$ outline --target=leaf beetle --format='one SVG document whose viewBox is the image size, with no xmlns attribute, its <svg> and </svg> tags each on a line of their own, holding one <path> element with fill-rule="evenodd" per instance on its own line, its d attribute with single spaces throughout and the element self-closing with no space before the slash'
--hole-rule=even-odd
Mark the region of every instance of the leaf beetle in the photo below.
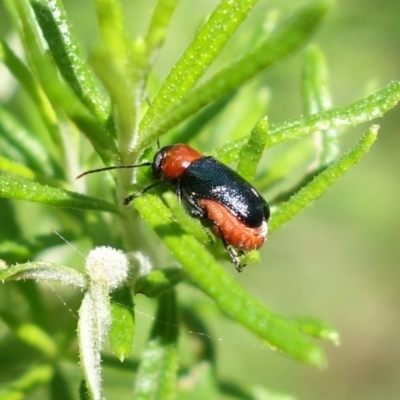
<svg viewBox="0 0 400 400">
<path fill-rule="evenodd" d="M 175 144 L 160 148 L 155 154 L 152 162 L 146 162 L 138 165 L 114 166 L 88 171 L 82 174 L 78 178 L 90 173 L 121 168 L 133 168 L 147 166 L 152 167 L 152 175 L 156 182 L 129 196 L 124 199 L 124 205 L 128 204 L 135 198 L 143 194 L 157 185 L 168 182 L 172 184 L 179 200 L 183 202 L 191 216 L 198 219 L 214 233 L 220 239 L 227 250 L 238 272 L 245 266 L 240 263 L 239 255 L 247 251 L 258 249 L 263 245 L 267 235 L 270 212 L 268 204 L 258 191 L 247 181 L 229 167 L 210 156 L 205 156 L 186 144 Z"/>
</svg>

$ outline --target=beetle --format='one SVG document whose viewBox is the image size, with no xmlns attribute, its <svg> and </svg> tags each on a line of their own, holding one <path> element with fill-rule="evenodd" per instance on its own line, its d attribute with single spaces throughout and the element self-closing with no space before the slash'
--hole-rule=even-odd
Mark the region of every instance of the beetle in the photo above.
<svg viewBox="0 0 400 400">
<path fill-rule="evenodd" d="M 179 201 L 183 202 L 191 216 L 200 220 L 206 226 L 210 228 L 214 235 L 220 238 L 224 246 L 228 251 L 237 271 L 241 273 L 243 266 L 240 262 L 239 256 L 245 252 L 260 248 L 266 240 L 270 210 L 266 201 L 262 196 L 252 185 L 233 170 L 213 157 L 204 155 L 186 144 L 174 144 L 160 148 L 155 154 L 152 162 L 147 162 L 136 165 L 128 165 L 114 166 L 88 171 L 78 176 L 78 178 L 90 173 L 113 169 L 151 166 L 152 174 L 156 182 L 129 196 L 124 199 L 124 205 L 128 204 L 135 198 L 143 194 L 157 185 L 168 182 L 172 184 Z"/>
</svg>

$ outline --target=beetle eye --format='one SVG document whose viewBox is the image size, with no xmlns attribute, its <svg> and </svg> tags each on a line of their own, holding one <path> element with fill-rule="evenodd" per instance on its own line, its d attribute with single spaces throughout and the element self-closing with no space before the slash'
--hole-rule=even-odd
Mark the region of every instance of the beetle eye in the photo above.
<svg viewBox="0 0 400 400">
<path fill-rule="evenodd" d="M 153 178 L 158 179 L 162 178 L 161 177 L 161 172 L 163 161 L 165 157 L 165 150 L 166 149 L 162 148 L 155 154 L 152 165 L 152 172 Z"/>
</svg>

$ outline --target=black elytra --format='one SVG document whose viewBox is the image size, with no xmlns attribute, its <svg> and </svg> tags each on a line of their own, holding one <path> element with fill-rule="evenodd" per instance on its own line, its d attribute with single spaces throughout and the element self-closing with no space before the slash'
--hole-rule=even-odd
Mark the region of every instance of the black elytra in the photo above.
<svg viewBox="0 0 400 400">
<path fill-rule="evenodd" d="M 217 201 L 221 204 L 233 214 L 243 223 L 247 226 L 253 228 L 260 226 L 263 221 L 268 221 L 270 214 L 269 206 L 265 200 L 251 184 L 234 171 L 212 157 L 205 157 L 194 161 L 187 167 L 179 179 L 178 184 L 184 195 L 191 205 L 200 199 L 208 199 Z"/>
</svg>

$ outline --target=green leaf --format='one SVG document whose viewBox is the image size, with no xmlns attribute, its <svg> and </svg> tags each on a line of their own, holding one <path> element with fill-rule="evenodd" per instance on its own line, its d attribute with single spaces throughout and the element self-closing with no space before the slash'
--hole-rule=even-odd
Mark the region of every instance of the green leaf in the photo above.
<svg viewBox="0 0 400 400">
<path fill-rule="evenodd" d="M 165 30 L 175 7 L 176 0 L 166 0 L 158 2 L 147 34 L 144 40 L 140 38 L 131 45 L 127 45 L 127 39 L 122 17 L 121 6 L 119 2 L 104 0 L 95 1 L 100 31 L 103 42 L 92 54 L 91 60 L 96 72 L 111 96 L 117 129 L 122 162 L 127 165 L 136 162 L 137 153 L 132 155 L 132 147 L 136 140 L 135 137 L 138 133 L 138 121 L 141 114 L 141 108 L 146 82 L 150 68 L 154 61 L 158 47 L 162 44 L 165 34 Z"/>
<path fill-rule="evenodd" d="M 235 98 L 237 92 L 235 92 L 217 100 L 204 108 L 182 125 L 168 134 L 167 141 L 170 143 L 188 143 L 197 136 L 207 124 L 219 116 Z"/>
<path fill-rule="evenodd" d="M 286 202 L 279 206 L 277 210 L 273 211 L 269 224 L 269 232 L 271 233 L 277 229 L 320 196 L 335 182 L 346 172 L 363 158 L 376 139 L 377 132 L 379 128 L 377 125 L 373 125 L 370 129 L 354 147 L 344 156 L 332 164 L 314 178 L 312 181 L 297 192 Z"/>
<path fill-rule="evenodd" d="M 168 27 L 177 4 L 179 0 L 158 0 L 153 12 L 151 20 L 146 34 L 144 38 L 145 51 L 146 51 L 147 66 L 150 67 L 154 63 L 154 59 L 165 39 Z"/>
<path fill-rule="evenodd" d="M 306 135 L 311 134 L 318 130 L 325 130 L 337 126 L 344 126 L 348 125 L 355 126 L 382 116 L 397 105 L 400 101 L 400 81 L 394 81 L 382 89 L 361 100 L 348 105 L 305 117 L 301 117 L 284 123 L 273 125 L 270 129 L 267 142 L 265 147 L 271 147 L 275 145 L 301 138 Z M 214 151 L 213 154 L 221 161 L 228 164 L 238 160 L 240 150 L 248 139 L 245 137 L 229 143 Z"/>
<path fill-rule="evenodd" d="M 252 181 L 254 180 L 257 168 L 263 154 L 268 133 L 268 122 L 267 118 L 264 118 L 253 128 L 250 134 L 248 141 L 245 145 L 240 152 L 239 160 L 237 170 L 237 172 L 247 180 Z"/>
<path fill-rule="evenodd" d="M 7 240 L 2 240 L 0 243 L 0 255 L 8 260 L 25 260 L 32 256 L 31 249 L 26 244 L 22 244 L 17 241 Z"/>
<path fill-rule="evenodd" d="M 202 225 L 200 221 L 190 216 L 179 201 L 177 197 L 174 193 L 170 192 L 166 192 L 162 196 L 173 215 L 176 220 L 185 231 L 191 234 L 198 240 L 202 243 L 206 243 L 210 242 L 211 236 Z"/>
<path fill-rule="evenodd" d="M 111 321 L 111 307 L 109 301 L 108 285 L 103 282 L 92 282 L 85 294 L 79 309 L 78 330 L 78 334 L 81 368 L 84 375 L 88 394 L 90 399 L 95 400 L 99 400 L 102 398 L 101 377 L 101 351 L 104 340 L 108 332 Z"/>
<path fill-rule="evenodd" d="M 170 212 L 156 196 L 148 195 L 134 200 L 135 205 L 146 222 L 153 228 L 183 267 L 193 282 L 215 301 L 219 308 L 227 315 L 254 333 L 273 347 L 295 358 L 312 364 L 321 366 L 326 362 L 322 350 L 301 333 L 294 324 L 270 311 L 257 300 L 250 295 L 229 275 L 225 272 L 215 260 L 194 237 L 188 234 L 176 224 Z"/>
<path fill-rule="evenodd" d="M 214 399 L 220 398 L 220 391 L 219 382 L 216 381 L 216 375 L 214 369 L 209 362 L 203 361 L 193 365 L 182 379 L 183 381 L 181 385 L 179 385 L 179 400 L 191 400 Z"/>
<path fill-rule="evenodd" d="M 25 394 L 21 391 L 12 389 L 8 389 L 5 387 L 4 387 L 0 389 L 0 399 L 3 400 L 24 400 L 25 396 Z"/>
<path fill-rule="evenodd" d="M 133 340 L 135 329 L 135 320 L 134 305 L 130 288 L 124 287 L 113 292 L 111 296 L 111 306 L 112 322 L 109 335 L 111 347 L 114 354 L 119 358 L 121 362 L 130 355 L 132 348 Z"/>
<path fill-rule="evenodd" d="M 340 337 L 338 331 L 330 325 L 323 321 L 314 317 L 295 317 L 291 319 L 297 324 L 297 325 L 301 331 L 313 337 L 320 339 L 328 340 L 336 345 L 340 345 Z"/>
<path fill-rule="evenodd" d="M 307 115 L 315 114 L 318 112 L 324 111 L 331 108 L 331 98 L 329 90 L 327 65 L 323 54 L 319 48 L 315 45 L 311 45 L 306 50 L 304 56 L 302 75 L 302 89 L 304 109 Z"/>
<path fill-rule="evenodd" d="M 29 180 L 33 180 L 38 178 L 39 174 L 35 173 L 34 171 L 22 164 L 13 161 L 7 158 L 0 156 L 0 171 L 4 172 Z"/>
<path fill-rule="evenodd" d="M 142 356 L 136 378 L 134 393 L 134 399 L 174 399 L 176 396 L 176 376 L 178 367 L 177 342 L 179 330 L 178 321 L 178 313 L 175 294 L 172 290 L 159 297 L 157 314 L 155 320 L 149 340 Z"/>
<path fill-rule="evenodd" d="M 206 360 L 212 367 L 215 373 L 217 367 L 216 350 L 216 344 L 213 339 L 212 334 L 207 324 L 208 310 L 202 315 L 200 308 L 192 304 L 189 306 L 181 306 L 182 321 L 186 326 L 190 333 L 196 335 L 196 346 L 197 360 Z"/>
<path fill-rule="evenodd" d="M 131 147 L 132 135 L 135 131 L 138 114 L 137 103 L 135 96 L 135 89 L 129 79 L 128 72 L 111 57 L 108 49 L 104 47 L 99 47 L 91 53 L 90 61 L 93 67 L 106 89 L 110 96 L 115 115 L 119 115 L 115 122 L 117 130 L 119 147 L 121 151 L 122 158 L 126 151 Z M 124 164 L 132 162 L 131 160 L 123 158 L 122 161 Z"/>
<path fill-rule="evenodd" d="M 141 130 L 147 130 L 152 123 L 160 119 L 165 112 L 170 109 L 172 105 L 190 91 L 219 54 L 233 34 L 248 15 L 257 0 L 243 0 L 239 2 L 227 0 L 222 0 L 218 6 L 199 30 L 196 36 L 174 67 L 154 99 L 141 123 Z"/>
<path fill-rule="evenodd" d="M 5 172 L 9 175 L 13 175 L 14 176 L 32 181 L 36 180 L 42 183 L 47 183 L 53 186 L 64 186 L 66 182 L 55 179 L 53 179 L 45 175 L 36 172 L 22 164 L 9 160 L 11 159 L 5 158 L 0 156 L 0 171 Z"/>
<path fill-rule="evenodd" d="M 13 332 L 20 340 L 39 351 L 46 357 L 49 359 L 54 359 L 57 354 L 57 345 L 51 336 L 37 325 L 30 323 L 20 321 L 10 312 L 4 310 L 0 310 L 0 318 L 11 328 Z"/>
<path fill-rule="evenodd" d="M 24 280 L 28 279 L 41 280 L 51 280 L 59 282 L 63 284 L 72 285 L 78 288 L 86 288 L 86 278 L 79 272 L 71 268 L 61 265 L 57 263 L 41 261 L 37 261 L 35 262 L 31 262 L 15 265 L 8 268 L 0 270 L 0 281 L 9 280 Z"/>
<path fill-rule="evenodd" d="M 61 74 L 72 89 L 95 117 L 105 125 L 109 115 L 109 105 L 100 95 L 95 85 L 94 79 L 83 56 L 78 42 L 73 32 L 65 11 L 63 4 L 60 0 L 55 0 L 50 2 L 47 0 L 30 0 L 31 5 L 36 17 L 37 21 L 48 44 L 49 48 Z"/>
<path fill-rule="evenodd" d="M 304 57 L 304 62 L 302 74 L 302 86 L 303 102 L 306 115 L 310 115 L 325 111 L 331 108 L 331 98 L 329 90 L 328 77 L 328 73 L 325 59 L 323 54 L 317 46 L 310 46 L 306 51 Z M 336 129 L 332 128 L 324 130 L 320 130 L 314 133 L 315 160 L 309 169 L 316 170 L 327 165 L 336 159 L 339 153 L 338 138 L 338 133 Z"/>
<path fill-rule="evenodd" d="M 163 114 L 159 116 L 144 118 L 141 127 L 143 131 L 139 148 L 145 148 L 154 140 L 164 133 L 200 110 L 206 105 L 238 88 L 255 75 L 294 51 L 306 41 L 316 28 L 323 17 L 329 9 L 330 1 L 318 0 L 297 12 L 270 37 L 253 51 L 228 67 L 222 70 L 207 81 L 183 97 L 173 106 L 167 109 L 164 104 L 169 104 L 169 100 L 163 98 L 162 107 Z"/>
<path fill-rule="evenodd" d="M 221 117 L 215 131 L 215 137 L 211 144 L 213 148 L 220 144 L 246 136 L 259 123 L 266 117 L 272 96 L 272 92 L 269 87 L 263 84 L 263 80 L 261 77 L 258 79 L 254 79 L 240 88 L 237 92 L 237 94 L 227 109 Z"/>
<path fill-rule="evenodd" d="M 60 147 L 61 140 L 57 124 L 57 118 L 54 110 L 43 90 L 32 73 L 18 57 L 14 53 L 4 41 L 0 37 L 0 59 L 23 87 L 31 98 L 34 105 L 37 109 L 48 130 L 50 133 L 54 143 Z"/>
<path fill-rule="evenodd" d="M 4 108 L 0 106 L 0 134 L 3 140 L 5 140 L 19 152 L 27 164 L 44 175 L 54 175 L 54 164 L 50 158 L 47 150 L 40 141 L 33 136 L 31 132 L 26 129 L 8 112 Z"/>
<path fill-rule="evenodd" d="M 54 206 L 79 209 L 84 210 L 90 210 L 105 211 L 115 213 L 119 213 L 117 206 L 99 199 L 90 197 L 74 192 L 69 191 L 59 188 L 55 188 L 42 185 L 38 183 L 23 179 L 0 174 L 0 197 L 36 202 L 53 205 Z"/>
<path fill-rule="evenodd" d="M 79 386 L 79 399 L 82 400 L 92 400 L 92 398 L 89 391 L 85 381 L 86 380 L 82 379 Z"/>
<path fill-rule="evenodd" d="M 21 375 L 21 376 L 0 389 L 0 397 L 2 400 L 9 399 L 18 399 L 27 398 L 28 393 L 40 387 L 49 382 L 52 377 L 53 369 L 51 365 L 44 364 L 40 364 L 35 366 L 31 366 L 27 372 Z M 23 394 L 23 397 L 18 397 L 18 393 Z M 7 394 L 2 393 L 4 389 Z M 11 394 L 7 393 L 7 389 Z"/>
<path fill-rule="evenodd" d="M 41 33 L 39 33 L 36 23 L 32 16 L 30 8 L 26 0 L 17 0 L 13 1 L 7 0 L 7 5 L 17 17 L 21 35 L 24 40 L 24 46 L 31 62 L 31 66 L 35 72 L 45 92 L 53 104 L 58 106 L 81 130 L 91 142 L 98 153 L 105 163 L 109 163 L 118 153 L 116 143 L 112 136 L 87 109 L 77 97 L 70 87 L 65 84 L 58 76 L 58 72 L 48 53 L 45 52 L 41 45 Z"/>
<path fill-rule="evenodd" d="M 173 290 L 174 288 L 184 277 L 183 271 L 179 268 L 165 268 L 161 270 L 155 270 L 146 275 L 142 276 L 136 281 L 135 286 L 135 292 L 136 294 L 140 293 L 146 296 L 151 298 L 158 297 L 169 291 Z"/>
<path fill-rule="evenodd" d="M 121 2 L 118 0 L 95 0 L 95 4 L 99 29 L 102 42 L 91 54 L 91 62 L 97 74 L 106 88 L 111 98 L 113 113 L 116 117 L 115 122 L 118 138 L 118 143 L 121 154 L 121 162 L 127 165 L 136 161 L 128 157 L 132 146 L 133 136 L 137 134 L 138 118 L 140 110 L 141 98 L 141 92 L 138 96 L 138 82 L 131 79 L 131 75 L 137 74 L 137 68 L 132 68 L 133 72 L 130 71 L 129 60 L 130 62 L 130 49 L 128 44 L 128 40 L 123 20 L 123 14 Z M 143 81 L 140 85 L 144 86 Z"/>
<path fill-rule="evenodd" d="M 220 390 L 226 397 L 230 398 L 234 398 L 246 400 L 297 400 L 297 398 L 287 394 L 279 393 L 270 390 L 263 387 L 259 385 L 252 385 L 252 386 L 241 384 L 240 382 L 223 380 L 220 384 Z"/>
<path fill-rule="evenodd" d="M 23 280 L 23 284 L 18 284 L 14 285 L 18 291 L 20 295 L 24 298 L 25 304 L 29 305 L 29 309 L 31 317 L 31 321 L 46 331 L 50 331 L 51 322 L 50 321 L 51 319 L 48 307 L 48 304 L 46 304 L 46 298 L 41 291 L 41 288 L 37 281 L 33 279 L 29 279 L 27 280 Z"/>
<path fill-rule="evenodd" d="M 123 66 L 126 62 L 128 54 L 127 45 L 127 36 L 123 20 L 123 14 L 120 0 L 95 0 L 94 2 L 96 9 L 98 24 L 101 37 L 104 47 L 108 50 L 106 50 L 109 55 L 116 64 L 119 67 Z"/>
<path fill-rule="evenodd" d="M 63 371 L 55 364 L 53 376 L 49 386 L 50 386 L 50 399 L 59 400 L 74 400 L 76 397 L 72 395 L 71 386 L 67 374 L 63 373 Z"/>
</svg>

